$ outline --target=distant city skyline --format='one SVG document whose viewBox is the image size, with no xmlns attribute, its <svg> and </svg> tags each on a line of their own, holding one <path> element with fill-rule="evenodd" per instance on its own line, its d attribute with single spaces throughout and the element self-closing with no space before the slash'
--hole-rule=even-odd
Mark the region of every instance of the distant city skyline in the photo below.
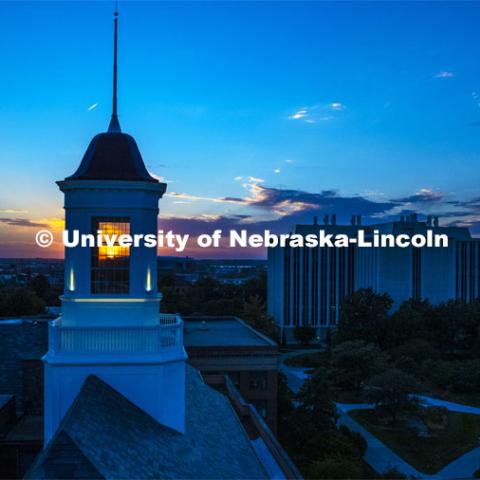
<svg viewBox="0 0 480 480">
<path fill-rule="evenodd" d="M 477 59 L 479 4 L 474 2 L 410 3 L 243 2 L 120 2 L 119 81 L 119 115 L 122 129 L 135 137 L 149 172 L 168 183 L 167 193 L 160 203 L 159 228 L 192 235 L 234 228 L 280 231 L 334 212 L 339 222 L 347 222 L 351 214 L 363 214 L 366 221 L 385 221 L 411 212 L 442 217 L 442 223 L 471 226 L 473 234 L 480 233 L 480 198 L 476 168 L 480 163 L 480 66 Z M 112 25 L 113 2 L 1 2 L 0 7 L 0 41 L 3 69 L 0 79 L 0 147 L 1 151 L 0 214 L 0 257 L 62 257 L 60 242 L 50 249 L 41 249 L 33 243 L 37 229 L 47 227 L 58 233 L 63 229 L 62 196 L 54 182 L 74 173 L 92 136 L 107 129 L 111 109 Z M 195 257 L 264 258 L 264 250 L 200 250 L 184 252 Z"/>
</svg>

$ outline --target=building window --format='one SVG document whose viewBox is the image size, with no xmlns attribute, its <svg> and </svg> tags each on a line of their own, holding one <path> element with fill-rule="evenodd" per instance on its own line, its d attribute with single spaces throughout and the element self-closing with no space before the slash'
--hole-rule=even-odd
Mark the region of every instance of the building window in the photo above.
<svg viewBox="0 0 480 480">
<path fill-rule="evenodd" d="M 267 377 L 267 376 L 266 372 L 250 372 L 249 375 L 249 389 L 252 390 L 266 390 L 268 386 Z"/>
<path fill-rule="evenodd" d="M 91 290 L 92 294 L 129 294 L 129 270 L 130 248 L 121 246 L 117 243 L 111 246 L 103 246 L 92 248 L 91 267 Z M 92 233 L 96 235 L 99 230 L 105 235 L 115 235 L 130 234 L 130 223 L 128 218 L 94 218 L 92 221 Z"/>
</svg>

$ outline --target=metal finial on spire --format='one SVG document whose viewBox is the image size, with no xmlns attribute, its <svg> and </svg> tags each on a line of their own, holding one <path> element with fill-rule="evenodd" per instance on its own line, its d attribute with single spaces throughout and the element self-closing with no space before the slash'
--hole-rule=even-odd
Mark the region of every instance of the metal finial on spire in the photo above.
<svg viewBox="0 0 480 480">
<path fill-rule="evenodd" d="M 108 130 L 108 132 L 121 132 L 120 126 L 117 113 L 117 48 L 118 26 L 118 4 L 116 1 L 114 16 L 114 52 L 113 75 L 113 94 L 112 115 Z"/>
</svg>

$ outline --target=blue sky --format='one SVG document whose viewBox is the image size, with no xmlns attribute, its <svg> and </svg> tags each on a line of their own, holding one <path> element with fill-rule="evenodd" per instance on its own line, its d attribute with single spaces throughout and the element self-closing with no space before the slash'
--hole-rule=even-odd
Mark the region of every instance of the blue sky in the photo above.
<svg viewBox="0 0 480 480">
<path fill-rule="evenodd" d="M 480 150 L 480 66 L 478 59 L 480 4 L 473 2 L 374 3 L 280 2 L 120 2 L 119 112 L 122 129 L 135 136 L 149 171 L 168 180 L 168 195 L 161 202 L 161 213 L 166 225 L 187 230 L 248 223 L 280 230 L 318 214 L 335 213 L 344 221 L 354 212 L 378 218 L 391 218 L 404 211 L 444 214 L 445 222 L 477 226 Z M 61 225 L 63 199 L 54 182 L 74 172 L 92 136 L 107 128 L 111 102 L 112 2 L 37 2 L 0 2 L 0 159 L 0 256 L 40 255 L 31 242 L 37 225 Z"/>
</svg>

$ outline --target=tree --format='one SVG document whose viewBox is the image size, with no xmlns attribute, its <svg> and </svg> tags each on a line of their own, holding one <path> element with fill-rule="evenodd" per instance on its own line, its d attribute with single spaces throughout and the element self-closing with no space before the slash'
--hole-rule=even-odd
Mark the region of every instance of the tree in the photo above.
<svg viewBox="0 0 480 480">
<path fill-rule="evenodd" d="M 295 409 L 293 402 L 294 396 L 288 385 L 286 374 L 279 372 L 278 377 L 277 391 L 278 433 L 279 440 L 287 449 L 289 443 L 290 435 L 289 420 Z"/>
<path fill-rule="evenodd" d="M 431 316 L 432 308 L 428 300 L 417 300 L 411 299 L 402 303 L 399 307 L 390 317 L 388 321 L 387 344 L 388 348 L 392 348 L 407 342 L 413 338 L 422 338 L 429 339 L 429 333 L 426 327 L 427 318 Z"/>
<path fill-rule="evenodd" d="M 457 393 L 474 393 L 480 391 L 480 359 L 473 359 L 471 360 L 437 361 L 426 361 L 422 367 L 424 377 L 433 383 L 438 387 Z"/>
<path fill-rule="evenodd" d="M 435 347 L 451 356 L 463 356 L 475 351 L 479 341 L 480 313 L 480 304 L 477 302 L 473 304 L 466 304 L 456 301 L 449 301 L 439 305 L 432 309 L 431 313 L 426 320 L 429 336 Z"/>
<path fill-rule="evenodd" d="M 295 326 L 294 333 L 295 339 L 303 345 L 309 345 L 316 337 L 316 330 L 314 327 L 306 326 Z"/>
<path fill-rule="evenodd" d="M 30 282 L 28 286 L 37 296 L 41 298 L 46 302 L 48 302 L 51 292 L 50 284 L 47 278 L 44 275 L 40 274 L 34 277 Z"/>
<path fill-rule="evenodd" d="M 293 403 L 294 397 L 293 393 L 288 386 L 287 378 L 285 374 L 281 372 L 278 373 L 277 390 L 277 406 L 278 410 L 279 424 L 284 423 L 284 420 L 291 414 L 295 407 Z"/>
<path fill-rule="evenodd" d="M 285 420 L 285 426 L 279 430 L 287 433 L 281 437 L 283 445 L 293 454 L 299 454 L 305 457 L 305 444 L 310 440 L 320 434 L 330 431 L 335 428 L 335 407 L 331 387 L 326 369 L 321 368 L 311 377 L 305 381 L 300 391 L 295 398 L 296 407 Z"/>
<path fill-rule="evenodd" d="M 421 338 L 414 338 L 413 336 L 402 344 L 390 351 L 391 356 L 395 359 L 406 357 L 410 358 L 419 364 L 428 359 L 439 360 L 439 353 L 428 341 Z"/>
<path fill-rule="evenodd" d="M 400 480 L 407 479 L 407 478 L 407 476 L 400 472 L 396 467 L 393 467 L 383 472 L 381 476 L 376 478 L 388 480 Z M 409 478 L 414 478 L 412 477 L 408 477 Z"/>
<path fill-rule="evenodd" d="M 242 319 L 243 319 L 253 325 L 257 324 L 261 316 L 266 316 L 266 306 L 264 302 L 259 295 L 254 295 L 249 297 L 247 301 L 243 304 Z"/>
<path fill-rule="evenodd" d="M 45 312 L 45 302 L 35 294 L 32 290 L 25 288 L 17 288 L 15 289 L 3 290 L 0 294 L 0 316 L 19 316 L 26 315 L 24 316 L 36 315 Z"/>
<path fill-rule="evenodd" d="M 267 299 L 267 275 L 265 271 L 261 271 L 256 278 L 254 278 L 246 282 L 243 286 L 244 293 L 246 298 L 250 298 L 254 296 L 258 296 L 265 303 Z"/>
<path fill-rule="evenodd" d="M 211 315 L 238 315 L 241 310 L 242 302 L 236 298 L 232 299 L 219 296 L 218 298 L 208 300 L 204 303 L 203 308 L 204 313 Z"/>
<path fill-rule="evenodd" d="M 388 312 L 393 304 L 392 298 L 387 294 L 377 294 L 371 288 L 358 290 L 344 300 L 341 309 L 337 340 L 340 342 L 350 340 L 363 340 L 368 343 L 374 343 L 381 348 L 385 347 L 388 329 Z"/>
<path fill-rule="evenodd" d="M 315 461 L 309 469 L 306 478 L 311 479 L 358 479 L 363 477 L 363 470 L 361 460 L 350 457 L 344 457 L 337 455 L 319 461 Z"/>
<path fill-rule="evenodd" d="M 449 411 L 446 407 L 438 406 L 432 406 L 434 407 L 423 408 L 423 419 L 430 431 L 442 430 L 446 428 L 448 424 Z"/>
<path fill-rule="evenodd" d="M 36 296 L 40 298 L 44 301 L 46 305 L 60 305 L 60 301 L 59 297 L 63 292 L 62 286 L 58 285 L 51 286 L 48 279 L 45 275 L 39 274 L 34 277 L 28 284 L 28 288 L 34 292 Z"/>
<path fill-rule="evenodd" d="M 366 397 L 368 401 L 374 403 L 376 410 L 380 413 L 390 417 L 392 425 L 397 423 L 398 415 L 408 413 L 412 413 L 416 411 L 418 407 L 418 400 L 411 394 L 415 392 L 417 387 L 417 383 L 414 377 L 396 368 L 392 368 L 372 377 L 365 389 Z"/>
<path fill-rule="evenodd" d="M 243 304 L 243 310 L 240 315 L 242 319 L 246 321 L 256 329 L 273 339 L 278 340 L 279 333 L 272 316 L 268 315 L 266 311 L 266 305 L 260 296 L 254 295 L 248 299 L 248 301 Z"/>
<path fill-rule="evenodd" d="M 332 375 L 336 386 L 342 390 L 349 391 L 360 392 L 363 385 L 370 377 L 381 372 L 386 367 L 387 357 L 378 347 L 371 343 L 368 344 L 361 340 L 355 341 L 349 341 L 339 344 L 333 349 L 331 362 L 333 370 Z"/>
<path fill-rule="evenodd" d="M 310 418 L 311 425 L 317 432 L 323 430 L 333 427 L 335 423 L 335 406 L 333 400 L 333 393 L 326 368 L 320 368 L 308 379 L 305 381 L 296 398 L 299 403 L 298 409 L 307 413 Z"/>
<path fill-rule="evenodd" d="M 170 288 L 174 287 L 175 283 L 175 275 L 172 273 L 171 273 L 159 276 L 158 283 L 158 288 L 161 290 L 165 288 Z"/>
<path fill-rule="evenodd" d="M 305 444 L 305 450 L 309 457 L 316 460 L 337 456 L 346 457 L 356 457 L 361 458 L 365 453 L 367 447 L 367 443 L 360 434 L 351 431 L 346 427 L 342 425 L 339 429 L 333 429 L 327 433 L 323 433 L 312 438 Z"/>
<path fill-rule="evenodd" d="M 342 425 L 339 427 L 339 431 L 350 440 L 354 447 L 358 456 L 363 457 L 367 451 L 368 445 L 364 437 L 360 433 L 352 431 L 346 425 Z"/>
<path fill-rule="evenodd" d="M 285 376 L 281 375 L 279 381 L 279 438 L 282 444 L 305 475 L 305 478 L 359 478 L 363 476 L 363 463 L 361 458 L 366 449 L 366 443 L 360 435 L 350 431 L 346 427 L 336 428 L 336 418 L 331 386 L 326 368 L 319 368 L 313 376 L 305 382 L 302 388 L 296 397 L 296 408 L 292 401 L 292 395 L 287 385 Z"/>
</svg>

